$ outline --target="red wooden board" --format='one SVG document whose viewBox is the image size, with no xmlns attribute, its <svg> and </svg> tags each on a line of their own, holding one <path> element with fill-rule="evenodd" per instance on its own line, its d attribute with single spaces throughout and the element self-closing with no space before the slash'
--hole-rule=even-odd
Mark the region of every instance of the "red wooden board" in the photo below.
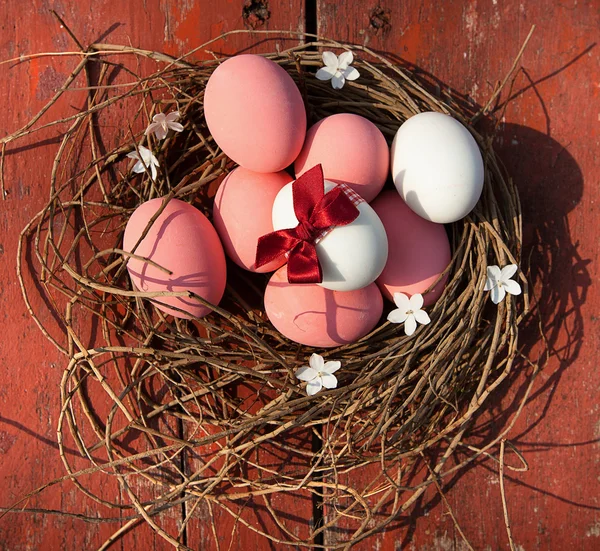
<svg viewBox="0 0 600 551">
<path fill-rule="evenodd" d="M 600 164 L 597 153 L 600 142 L 600 69 L 597 40 L 600 18 L 599 1 L 580 2 L 495 0 L 472 2 L 385 1 L 369 4 L 317 0 L 318 34 L 361 44 L 397 55 L 480 105 L 486 103 L 496 82 L 504 77 L 532 24 L 537 25 L 511 92 L 506 88 L 502 98 L 510 98 L 496 146 L 521 190 L 527 242 L 531 255 L 531 273 L 540 302 L 545 333 L 552 347 L 550 359 L 535 383 L 534 393 L 509 438 L 524 454 L 531 469 L 525 473 L 509 473 L 505 482 L 514 541 L 523 549 L 600 549 L 600 504 L 597 497 L 600 479 L 600 410 L 598 404 L 598 288 L 598 211 Z M 59 407 L 58 386 L 65 360 L 41 335 L 26 310 L 14 273 L 18 232 L 41 207 L 47 195 L 47 179 L 57 145 L 55 130 L 20 144 L 7 159 L 4 171 L 8 195 L 0 203 L 0 309 L 2 313 L 0 416 L 0 506 L 7 507 L 24 494 L 65 473 L 55 443 Z M 148 0 L 144 2 L 79 1 L 62 3 L 39 0 L 28 2 L 7 1 L 0 4 L 0 59 L 44 51 L 74 51 L 74 45 L 48 12 L 52 8 L 61 14 L 83 43 L 101 40 L 180 54 L 224 32 L 254 24 L 256 28 L 303 30 L 305 18 L 304 4 L 296 0 L 262 3 Z M 83 516 L 62 516 L 52 513 L 11 513 L 0 520 L 0 549 L 96 549 L 121 524 L 97 519 L 117 514 L 92 502 L 67 480 L 20 505 Z M 495 463 L 489 461 L 447 482 L 448 500 L 464 532 L 476 549 L 508 549 Z M 43 59 L 0 66 L 0 126 L 3 136 L 24 124 L 49 99 L 77 62 L 76 58 Z M 392 529 L 360 545 L 360 549 L 465 549 L 444 506 L 431 491 L 413 513 Z M 505 425 L 524 386 L 518 377 L 489 410 L 485 431 L 491 435 Z M 223 517 L 216 522 L 222 549 L 277 549 L 241 527 L 233 539 L 231 524 Z M 168 544 L 141 525 L 116 545 L 122 549 L 170 549 Z M 276 507 L 289 512 L 290 530 L 301 535 L 310 516 L 305 498 L 278 500 Z M 217 549 L 202 516 L 188 527 L 188 544 L 195 549 Z M 262 38 L 234 36 L 208 48 L 217 51 L 235 52 Z M 121 499 L 115 486 L 94 475 L 86 482 L 107 499 Z M 70 114 L 84 102 L 75 92 L 52 113 L 52 118 Z M 181 518 L 173 509 L 163 523 L 174 528 Z M 33 305 L 50 322 L 51 316 L 38 296 Z M 337 538 L 334 531 L 326 536 L 328 542 Z"/>
<path fill-rule="evenodd" d="M 506 75 L 533 23 L 537 27 L 521 62 L 512 90 L 506 88 L 501 98 L 510 100 L 495 145 L 521 191 L 526 239 L 524 256 L 531 254 L 531 274 L 540 303 L 545 334 L 551 346 L 551 358 L 536 381 L 533 394 L 509 438 L 522 452 L 530 466 L 529 473 L 508 473 L 506 491 L 513 535 L 518 549 L 600 549 L 600 535 L 598 490 L 600 479 L 600 410 L 598 404 L 598 368 L 596 360 L 600 334 L 596 312 L 600 298 L 597 290 L 599 241 L 598 212 L 600 165 L 596 151 L 600 138 L 600 69 L 597 37 L 600 26 L 599 2 L 524 2 L 493 0 L 486 2 L 380 2 L 376 5 L 344 5 L 332 0 L 318 0 L 318 30 L 322 35 L 350 41 L 398 56 L 440 80 L 440 87 L 449 87 L 484 106 L 497 83 Z M 446 487 L 449 503 L 474 549 L 508 549 L 496 465 L 490 461 L 455 478 Z M 445 507 L 432 488 L 411 517 L 403 519 L 403 527 L 367 541 L 356 549 L 466 549 Z M 514 399 L 523 392 L 524 379 L 517 379 L 489 409 L 487 435 L 498 433 L 515 410 Z M 513 455 L 506 462 L 518 465 Z M 364 473 L 365 484 L 372 473 Z"/>
</svg>

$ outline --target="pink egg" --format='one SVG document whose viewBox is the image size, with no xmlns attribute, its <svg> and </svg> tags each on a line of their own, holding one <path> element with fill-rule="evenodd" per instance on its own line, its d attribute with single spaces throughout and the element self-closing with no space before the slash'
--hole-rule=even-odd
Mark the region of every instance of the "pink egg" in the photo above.
<svg viewBox="0 0 600 551">
<path fill-rule="evenodd" d="M 369 333 L 379 321 L 383 308 L 383 299 L 377 285 L 373 283 L 362 289 L 344 292 L 328 290 L 316 284 L 301 285 L 287 283 L 287 266 L 282 266 L 271 278 L 267 286 L 264 299 L 267 316 L 276 329 L 286 337 L 295 342 L 314 347 L 333 347 L 354 342 Z"/>
<path fill-rule="evenodd" d="M 256 172 L 277 172 L 291 164 L 300 152 L 306 133 L 306 113 L 301 94 L 290 75 L 276 63 L 263 57 L 255 55 L 239 55 L 224 61 L 212 74 L 207 84 L 204 97 L 205 118 L 212 136 L 227 156 L 240 165 Z"/>
<path fill-rule="evenodd" d="M 343 113 L 330 116 L 318 122 L 308 130 L 303 148 L 295 163 L 296 178 L 317 164 L 322 164 L 325 178 L 334 182 L 348 184 L 368 202 L 372 201 L 379 193 L 383 187 L 387 177 L 389 168 L 389 148 L 383 134 L 372 122 L 358 115 L 347 113 Z"/>
<path fill-rule="evenodd" d="M 411 295 L 425 292 L 448 266 L 451 259 L 450 245 L 444 226 L 421 218 L 409 208 L 396 191 L 385 191 L 376 198 L 372 206 L 384 225 L 388 237 L 389 251 L 387 264 L 376 282 L 386 297 L 392 299 L 393 293 L 399 292 Z M 425 305 L 431 305 L 440 297 L 447 280 L 447 274 L 432 290 L 423 295 Z"/>
<path fill-rule="evenodd" d="M 147 258 L 172 272 L 171 275 L 144 261 L 132 258 L 127 262 L 127 268 L 133 283 L 138 290 L 146 292 L 167 291 L 191 291 L 213 304 L 218 304 L 223 295 L 226 282 L 226 266 L 224 253 L 216 231 L 205 216 L 198 210 L 187 203 L 176 199 L 172 199 L 154 222 L 134 254 Z M 125 229 L 123 246 L 125 251 L 131 252 L 151 219 L 159 209 L 164 201 L 161 197 L 146 202 L 139 206 L 130 217 Z M 152 299 L 153 304 L 162 311 L 180 318 L 202 317 L 212 311 L 192 298 L 182 297 L 161 297 Z M 187 315 L 169 307 L 175 307 L 185 311 Z"/>
<path fill-rule="evenodd" d="M 256 173 L 240 166 L 228 174 L 218 189 L 213 206 L 213 221 L 227 255 L 238 265 L 247 270 L 264 273 L 274 271 L 285 263 L 286 259 L 282 257 L 258 269 L 254 268 L 258 238 L 273 231 L 272 216 L 272 209 L 275 198 L 280 190 L 293 179 L 287 172 L 265 173 Z"/>
</svg>

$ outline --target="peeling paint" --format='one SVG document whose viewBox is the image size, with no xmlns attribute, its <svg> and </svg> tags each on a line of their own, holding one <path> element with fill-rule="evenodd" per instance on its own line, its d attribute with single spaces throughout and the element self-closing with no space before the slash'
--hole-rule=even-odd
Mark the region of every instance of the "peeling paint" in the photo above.
<svg viewBox="0 0 600 551">
<path fill-rule="evenodd" d="M 271 13 L 269 9 L 269 3 L 265 0 L 245 0 L 242 10 L 242 18 L 247 29 L 257 29 L 265 25 L 266 22 L 270 19 Z"/>
<path fill-rule="evenodd" d="M 5 454 L 13 446 L 17 439 L 16 436 L 5 431 L 0 431 L 0 454 Z"/>
<path fill-rule="evenodd" d="M 39 75 L 35 93 L 36 98 L 40 100 L 48 100 L 60 89 L 67 77 L 63 74 L 59 73 L 49 64 Z"/>
<path fill-rule="evenodd" d="M 593 537 L 597 538 L 600 537 L 600 522 L 596 522 L 595 524 L 591 525 L 587 531 L 586 532 L 586 536 L 589 537 Z"/>
</svg>

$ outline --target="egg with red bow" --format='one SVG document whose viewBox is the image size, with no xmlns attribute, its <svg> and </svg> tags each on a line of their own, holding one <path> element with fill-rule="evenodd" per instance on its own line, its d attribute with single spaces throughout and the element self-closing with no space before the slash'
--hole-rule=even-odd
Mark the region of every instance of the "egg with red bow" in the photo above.
<svg viewBox="0 0 600 551">
<path fill-rule="evenodd" d="M 268 240 L 270 248 L 264 259 L 268 261 L 279 254 L 286 254 L 288 258 L 288 280 L 292 283 L 318 283 L 324 288 L 336 291 L 351 291 L 361 289 L 374 282 L 384 269 L 388 255 L 388 243 L 384 226 L 373 208 L 347 186 L 334 183 L 323 179 L 321 167 L 317 165 L 299 178 L 283 187 L 276 197 L 273 205 L 272 216 L 274 235 L 261 244 L 259 239 L 259 253 Z"/>
</svg>

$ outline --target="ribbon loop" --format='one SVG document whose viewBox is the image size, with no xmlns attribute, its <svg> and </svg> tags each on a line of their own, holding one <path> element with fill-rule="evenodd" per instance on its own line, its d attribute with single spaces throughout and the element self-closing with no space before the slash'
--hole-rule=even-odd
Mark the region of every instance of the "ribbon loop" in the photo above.
<svg viewBox="0 0 600 551">
<path fill-rule="evenodd" d="M 321 165 L 317 165 L 305 173 L 292 184 L 293 204 L 295 215 L 299 222 L 295 228 L 274 231 L 259 238 L 256 256 L 256 267 L 258 268 L 274 260 L 284 254 L 288 253 L 288 282 L 293 283 L 321 283 L 323 276 L 314 241 L 324 232 L 336 226 L 344 226 L 354 221 L 360 214 L 354 203 L 339 186 L 325 194 L 323 173 Z"/>
</svg>

